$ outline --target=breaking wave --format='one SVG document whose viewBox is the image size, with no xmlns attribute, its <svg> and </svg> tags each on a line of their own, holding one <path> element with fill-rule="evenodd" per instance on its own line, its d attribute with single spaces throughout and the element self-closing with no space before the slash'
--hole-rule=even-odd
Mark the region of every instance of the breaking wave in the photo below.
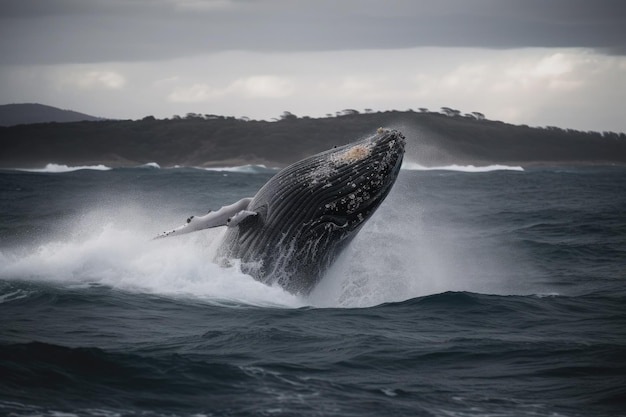
<svg viewBox="0 0 626 417">
<path fill-rule="evenodd" d="M 71 172 L 81 170 L 88 170 L 107 171 L 113 168 L 100 164 L 96 165 L 74 166 L 70 166 L 62 164 L 49 163 L 43 168 L 21 168 L 15 169 L 19 171 L 41 173 L 60 173 Z"/>
<path fill-rule="evenodd" d="M 498 171 L 506 170 L 509 171 L 524 171 L 524 168 L 520 166 L 515 166 L 501 165 L 499 164 L 483 166 L 465 165 L 460 165 L 454 164 L 443 166 L 428 167 L 414 162 L 404 162 L 402 169 L 418 171 L 429 171 L 440 170 L 462 172 L 474 173 Z"/>
<path fill-rule="evenodd" d="M 255 174 L 260 173 L 270 173 L 277 172 L 280 168 L 272 168 L 262 164 L 254 165 L 249 164 L 247 165 L 228 167 L 217 167 L 201 168 L 208 171 L 228 172 L 245 173 L 251 173 Z"/>
</svg>

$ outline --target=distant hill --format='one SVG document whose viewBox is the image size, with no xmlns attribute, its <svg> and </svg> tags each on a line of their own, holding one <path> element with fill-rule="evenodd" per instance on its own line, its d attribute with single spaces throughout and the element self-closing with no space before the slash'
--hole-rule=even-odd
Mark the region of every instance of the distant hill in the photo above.
<svg viewBox="0 0 626 417">
<path fill-rule="evenodd" d="M 24 104 L 16 104 L 0 105 L 0 126 L 11 126 L 23 124 L 29 124 L 55 122 L 97 121 L 103 119 L 78 112 L 68 110 L 64 110 L 54 107 L 40 104 L 30 103 Z"/>
<path fill-rule="evenodd" d="M 408 141 L 405 159 L 426 166 L 457 164 L 487 165 L 491 164 L 534 165 L 626 164 L 626 137 L 625 133 L 599 132 L 585 132 L 549 127 L 542 128 L 514 125 L 485 119 L 482 115 L 443 114 L 434 112 L 396 111 L 361 113 L 352 111 L 333 117 L 319 118 L 299 117 L 287 112 L 277 121 L 259 121 L 212 115 L 188 114 L 186 118 L 177 117 L 161 120 L 149 116 L 141 120 L 127 120 L 63 123 L 44 123 L 0 128 L 0 168 L 42 167 L 49 163 L 75 165 L 104 164 L 110 166 L 131 166 L 154 162 L 162 166 L 229 166 L 249 164 L 263 164 L 274 167 L 283 166 L 317 152 L 350 142 L 375 132 L 378 127 L 397 128 L 404 133 Z"/>
</svg>

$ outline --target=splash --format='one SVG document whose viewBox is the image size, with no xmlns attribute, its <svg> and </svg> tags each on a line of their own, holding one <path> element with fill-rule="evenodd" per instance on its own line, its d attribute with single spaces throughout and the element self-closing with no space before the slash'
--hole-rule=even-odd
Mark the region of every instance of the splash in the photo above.
<svg viewBox="0 0 626 417">
<path fill-rule="evenodd" d="M 402 188 L 415 185 L 400 182 L 383 204 L 343 253 L 308 299 L 313 306 L 321 307 L 363 308 L 391 302 L 398 302 L 419 297 L 451 291 L 464 291 L 487 294 L 509 295 L 535 293 L 534 289 L 526 286 L 521 278 L 528 274 L 528 266 L 514 247 L 503 244 L 495 238 L 484 238 L 479 230 L 473 230 L 472 225 L 447 223 L 444 219 L 434 220 L 429 215 L 433 208 L 425 209 L 406 197 L 409 193 Z"/>
<path fill-rule="evenodd" d="M 307 298 L 292 295 L 278 286 L 268 286 L 243 273 L 236 260 L 227 268 L 213 262 L 226 228 L 211 229 L 169 239 L 151 240 L 164 224 L 177 224 L 181 214 L 174 212 L 159 218 L 141 206 L 119 206 L 97 209 L 78 215 L 72 222 L 72 230 L 56 236 L 42 238 L 25 246 L 0 250 L 0 280 L 38 281 L 67 285 L 104 285 L 123 291 L 199 299 L 208 303 L 230 302 L 260 306 L 298 308 L 303 306 L 353 308 L 366 307 L 449 291 L 467 291 L 492 294 L 523 294 L 535 291 L 517 287 L 512 282 L 528 273 L 528 265 L 521 264 L 516 250 L 472 229 L 472 225 L 447 223 L 445 219 L 433 220 L 429 213 L 436 209 L 414 199 L 409 189 L 416 186 L 401 176 L 391 194 L 330 269 L 320 283 Z"/>
<path fill-rule="evenodd" d="M 96 212 L 79 220 L 75 231 L 68 236 L 61 236 L 24 247 L 0 251 L 0 279 L 35 281 L 75 286 L 104 285 L 123 291 L 156 294 L 167 296 L 200 299 L 209 303 L 233 302 L 259 306 L 298 307 L 303 305 L 303 301 L 278 287 L 267 286 L 242 273 L 236 262 L 229 268 L 221 267 L 212 261 L 224 231 L 223 229 L 215 229 L 170 239 L 150 240 L 155 230 L 154 226 L 140 220 L 145 217 L 142 213 L 126 213 L 122 213 L 116 221 L 103 223 L 97 220 L 108 218 Z"/>
</svg>

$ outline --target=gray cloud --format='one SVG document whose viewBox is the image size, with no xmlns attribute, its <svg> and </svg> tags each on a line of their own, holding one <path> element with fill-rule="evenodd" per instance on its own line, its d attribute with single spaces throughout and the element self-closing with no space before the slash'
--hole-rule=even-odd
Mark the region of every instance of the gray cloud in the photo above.
<svg viewBox="0 0 626 417">
<path fill-rule="evenodd" d="M 291 0 L 135 0 L 131 1 L 31 0 L 5 0 L 0 13 L 0 64 L 42 64 L 126 61 L 151 61 L 230 50 L 264 51 L 308 51 L 406 48 L 428 46 L 451 47 L 476 47 L 498 49 L 528 47 L 584 47 L 601 49 L 610 53 L 622 54 L 626 53 L 626 4 L 621 0 L 439 0 L 435 1 L 417 0 L 378 1 L 372 0 L 318 0 L 314 2 Z"/>
<path fill-rule="evenodd" d="M 622 87 L 626 73 L 626 2 L 619 0 L 166 0 L 0 0 L 0 83 L 4 102 L 39 102 L 110 118 L 138 118 L 150 114 L 161 117 L 192 112 L 271 118 L 289 109 L 299 115 L 317 116 L 346 108 L 398 109 L 449 106 L 468 111 L 480 111 L 493 118 L 511 122 L 587 129 L 624 131 L 623 110 L 626 94 Z"/>
</svg>

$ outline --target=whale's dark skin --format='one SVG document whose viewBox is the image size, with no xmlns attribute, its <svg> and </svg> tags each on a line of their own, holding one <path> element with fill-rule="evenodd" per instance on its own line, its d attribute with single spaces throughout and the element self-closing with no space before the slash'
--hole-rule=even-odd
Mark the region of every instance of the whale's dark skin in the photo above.
<svg viewBox="0 0 626 417">
<path fill-rule="evenodd" d="M 198 229 L 223 225 L 229 226 L 217 255 L 218 261 L 225 262 L 236 259 L 240 260 L 242 271 L 269 285 L 277 284 L 293 294 L 308 294 L 320 280 L 327 269 L 375 211 L 389 193 L 398 175 L 404 154 L 405 138 L 399 131 L 379 129 L 373 136 L 311 156 L 286 167 L 269 180 L 252 199 L 246 199 L 196 220 L 190 219 L 187 225 L 162 235 L 169 236 L 175 232 L 179 234 Z"/>
</svg>

